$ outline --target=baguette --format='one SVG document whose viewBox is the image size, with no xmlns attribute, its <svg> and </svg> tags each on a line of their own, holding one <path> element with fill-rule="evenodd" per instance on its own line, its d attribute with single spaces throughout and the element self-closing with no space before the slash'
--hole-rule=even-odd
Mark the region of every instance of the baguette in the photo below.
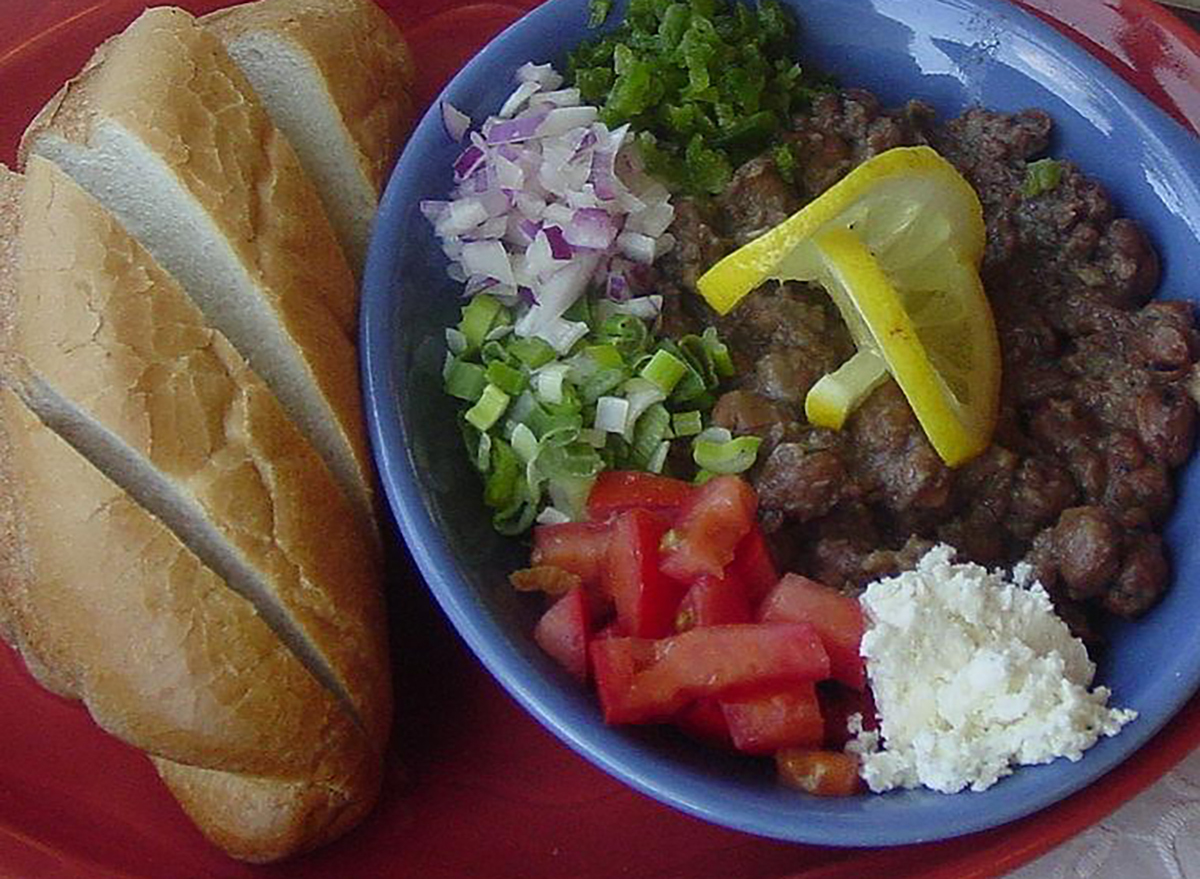
<svg viewBox="0 0 1200 879">
<path fill-rule="evenodd" d="M 101 206 L 52 163 L 34 156 L 28 162 L 7 373 L 11 385 L 36 414 L 172 529 L 204 561 L 255 605 L 260 614 L 320 680 L 351 705 L 374 741 L 382 744 L 390 724 L 390 686 L 378 558 L 351 506 L 317 456 L 284 415 L 275 399 L 216 329 L 211 329 L 182 290 Z"/>
<path fill-rule="evenodd" d="M 392 165 L 413 114 L 412 87 L 414 76 L 413 58 L 396 25 L 370 0 L 261 0 L 212 12 L 199 21 L 218 37 L 257 92 L 278 128 L 287 136 L 317 188 L 353 270 L 361 277 L 375 211 Z"/>
<path fill-rule="evenodd" d="M 150 754 L 164 779 L 196 779 L 188 790 L 181 781 L 168 785 L 209 838 L 244 859 L 259 861 L 287 856 L 327 840 L 367 813 L 379 795 L 380 755 L 343 705 L 302 667 L 245 600 L 229 589 L 167 529 L 39 421 L 10 390 L 0 388 L 0 472 L 9 514 L 19 510 L 19 522 L 5 522 L 22 536 L 20 553 L 7 545 L 2 566 L 5 588 L 24 597 L 9 621 L 30 668 L 51 669 L 61 694 L 82 700 L 100 727 Z M 308 792 L 302 800 L 288 794 L 294 791 Z"/>
<path fill-rule="evenodd" d="M 355 350 L 356 294 L 354 281 L 317 196 L 287 140 L 276 131 L 247 81 L 214 38 L 181 9 L 159 8 L 146 11 L 127 30 L 101 46 L 79 75 L 64 86 L 28 128 L 20 146 L 23 162 L 36 153 L 55 162 L 111 211 L 169 273 L 176 277 L 203 311 L 209 323 L 221 331 L 260 374 L 354 500 L 365 521 L 374 515 L 373 479 L 362 417 Z"/>
</svg>

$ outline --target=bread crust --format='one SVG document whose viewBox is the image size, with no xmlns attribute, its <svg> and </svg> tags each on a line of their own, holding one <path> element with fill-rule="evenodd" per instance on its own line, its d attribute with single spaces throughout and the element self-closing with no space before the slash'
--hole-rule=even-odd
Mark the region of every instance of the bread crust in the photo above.
<svg viewBox="0 0 1200 879">
<path fill-rule="evenodd" d="M 318 197 L 290 144 L 272 124 L 250 86 L 216 39 L 182 10 L 162 6 L 143 13 L 126 31 L 101 45 L 78 76 L 67 83 L 35 118 L 21 139 L 20 156 L 27 167 L 40 142 L 61 138 L 73 144 L 91 145 L 100 126 L 114 124 L 148 146 L 214 221 L 254 284 L 255 292 L 282 329 L 285 343 L 296 353 L 306 372 L 305 381 L 324 402 L 350 460 L 344 467 L 353 473 L 350 487 L 368 522 L 374 514 L 374 479 L 362 414 L 356 350 L 357 287 Z M 240 353 L 264 374 L 264 350 L 246 343 Z"/>
<path fill-rule="evenodd" d="M 412 121 L 413 102 L 410 94 L 416 74 L 412 54 L 394 22 L 370 0 L 261 0 L 220 9 L 201 18 L 201 22 L 227 44 L 246 35 L 266 32 L 293 43 L 317 70 L 358 149 L 358 165 L 379 198 L 399 149 Z"/>
<path fill-rule="evenodd" d="M 275 398 L 217 330 L 211 329 L 183 291 L 97 202 L 50 162 L 34 156 L 28 164 L 11 349 L 21 374 L 25 369 L 85 412 L 166 475 L 180 494 L 194 499 L 229 544 L 259 572 L 276 599 L 329 664 L 374 738 L 382 743 L 390 723 L 390 687 L 379 559 L 351 506 L 316 453 L 286 417 Z"/>
</svg>

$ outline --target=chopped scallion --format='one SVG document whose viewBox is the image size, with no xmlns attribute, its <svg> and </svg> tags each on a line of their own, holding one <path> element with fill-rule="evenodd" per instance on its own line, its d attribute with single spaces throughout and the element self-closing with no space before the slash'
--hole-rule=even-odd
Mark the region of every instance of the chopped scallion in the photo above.
<svg viewBox="0 0 1200 879">
<path fill-rule="evenodd" d="M 468 422 L 481 431 L 487 431 L 495 424 L 504 413 L 510 400 L 510 396 L 496 386 L 489 383 L 484 389 L 478 401 L 464 415 Z"/>
</svg>

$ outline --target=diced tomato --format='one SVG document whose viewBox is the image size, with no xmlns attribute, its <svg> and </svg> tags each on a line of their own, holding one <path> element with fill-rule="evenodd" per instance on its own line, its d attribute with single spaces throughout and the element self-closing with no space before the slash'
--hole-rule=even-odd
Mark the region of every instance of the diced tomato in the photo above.
<svg viewBox="0 0 1200 879">
<path fill-rule="evenodd" d="M 859 765 L 856 756 L 838 752 L 788 748 L 776 752 L 776 762 L 780 778 L 788 785 L 817 796 L 833 797 L 854 795 L 863 788 L 858 773 Z"/>
<path fill-rule="evenodd" d="M 588 601 L 583 587 L 576 587 L 559 599 L 543 614 L 535 628 L 534 633 L 535 642 L 570 673 L 581 681 L 587 681 L 587 643 L 590 626 Z"/>
<path fill-rule="evenodd" d="M 686 705 L 674 718 L 674 724 L 686 734 L 702 743 L 724 748 L 732 748 L 733 743 L 720 701 L 714 698 L 701 698 Z"/>
<path fill-rule="evenodd" d="M 696 488 L 682 507 L 665 543 L 662 570 L 677 580 L 689 582 L 704 574 L 720 577 L 729 563 L 733 560 L 738 543 L 753 528 L 757 506 L 757 495 L 748 483 L 736 476 L 718 476 Z"/>
<path fill-rule="evenodd" d="M 864 626 L 862 612 L 858 601 L 817 582 L 796 574 L 786 574 L 763 600 L 758 611 L 759 620 L 766 622 L 808 622 L 815 626 L 830 657 L 831 675 L 834 679 L 860 690 L 866 685 L 865 667 L 859 652 Z"/>
<path fill-rule="evenodd" d="M 694 489 L 691 483 L 651 473 L 635 471 L 604 471 L 595 479 L 586 503 L 589 518 L 595 521 L 603 521 L 628 509 L 637 508 L 674 514 L 683 505 Z"/>
<path fill-rule="evenodd" d="M 722 700 L 721 704 L 733 744 L 738 750 L 753 754 L 770 754 L 784 747 L 820 747 L 823 743 L 825 730 L 814 683 L 807 682 L 793 685 L 783 690 L 733 699 Z"/>
<path fill-rule="evenodd" d="M 598 586 L 601 580 L 610 533 L 610 527 L 604 523 L 573 522 L 553 525 L 538 525 L 533 530 L 533 548 L 531 562 L 533 566 L 553 566 L 577 574 L 585 586 Z"/>
<path fill-rule="evenodd" d="M 756 606 L 762 599 L 776 584 L 780 578 L 765 538 L 760 528 L 755 524 L 750 531 L 738 544 L 728 570 L 739 578 L 745 586 L 746 594 L 751 604 Z"/>
<path fill-rule="evenodd" d="M 848 730 L 848 718 L 854 714 L 861 714 L 863 729 L 875 729 L 877 724 L 875 707 L 870 687 L 860 691 L 846 686 L 836 681 L 821 682 L 817 689 L 818 699 L 825 724 L 825 734 L 824 743 L 826 747 L 840 750 L 851 737 Z"/>
<path fill-rule="evenodd" d="M 719 626 L 695 629 L 655 641 L 638 638 L 616 637 L 594 640 L 589 651 L 606 722 L 631 723 L 668 719 L 693 700 L 707 696 L 730 697 L 828 677 L 828 659 L 816 630 L 807 624 L 768 623 Z"/>
<path fill-rule="evenodd" d="M 753 618 L 742 584 L 732 576 L 718 578 L 703 574 L 688 590 L 681 601 L 675 619 L 675 630 L 680 631 L 700 627 L 751 622 Z"/>
<path fill-rule="evenodd" d="M 655 638 L 669 634 L 673 629 L 674 618 L 686 586 L 672 580 L 661 572 L 659 566 L 659 546 L 667 525 L 658 517 L 647 510 L 631 509 L 622 513 L 614 520 L 605 558 L 602 581 L 604 590 L 615 602 L 618 625 L 623 633 L 630 636 Z"/>
</svg>

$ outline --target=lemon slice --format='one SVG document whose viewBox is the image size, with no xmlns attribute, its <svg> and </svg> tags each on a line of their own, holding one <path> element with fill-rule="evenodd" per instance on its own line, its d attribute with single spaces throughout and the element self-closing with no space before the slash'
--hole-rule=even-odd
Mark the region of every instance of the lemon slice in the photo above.
<svg viewBox="0 0 1200 879">
<path fill-rule="evenodd" d="M 839 309 L 859 352 L 844 365 L 815 384 L 806 400 L 806 414 L 812 423 L 839 429 L 850 412 L 890 373 L 902 390 L 935 450 L 951 466 L 963 463 L 987 447 L 995 425 L 1000 383 L 1000 353 L 991 311 L 977 272 L 986 240 L 981 208 L 974 190 L 949 163 L 928 147 L 895 148 L 868 160 L 788 220 L 723 259 L 698 280 L 698 290 L 719 313 L 728 313 L 741 298 L 770 278 L 820 282 Z"/>
</svg>

